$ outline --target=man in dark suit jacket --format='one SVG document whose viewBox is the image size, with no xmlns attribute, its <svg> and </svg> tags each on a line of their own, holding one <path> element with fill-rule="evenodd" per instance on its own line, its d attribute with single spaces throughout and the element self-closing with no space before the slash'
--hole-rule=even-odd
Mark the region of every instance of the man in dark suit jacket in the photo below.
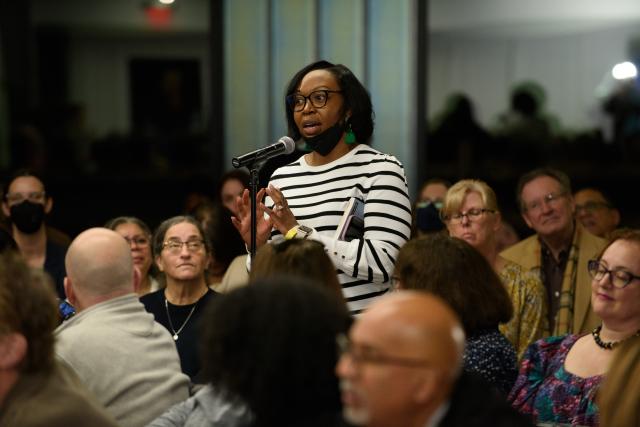
<svg viewBox="0 0 640 427">
<path fill-rule="evenodd" d="M 354 425 L 372 427 L 404 427 L 511 426 L 518 427 L 531 425 L 530 421 L 517 413 L 509 406 L 504 397 L 481 380 L 467 373 L 461 373 L 465 338 L 462 326 L 453 311 L 440 299 L 430 294 L 412 291 L 402 291 L 383 298 L 373 304 L 354 322 L 348 337 L 339 337 L 338 342 L 343 352 L 336 369 L 340 378 L 345 419 Z"/>
</svg>

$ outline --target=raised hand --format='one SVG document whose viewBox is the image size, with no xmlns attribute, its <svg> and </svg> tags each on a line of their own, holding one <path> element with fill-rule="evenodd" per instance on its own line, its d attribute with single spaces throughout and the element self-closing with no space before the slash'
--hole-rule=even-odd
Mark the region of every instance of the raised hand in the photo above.
<svg viewBox="0 0 640 427">
<path fill-rule="evenodd" d="M 237 208 L 237 215 L 230 218 L 232 222 L 249 249 L 251 245 L 251 203 L 249 190 L 245 189 L 241 196 L 238 196 L 236 200 Z M 256 244 L 258 248 L 263 245 L 268 241 L 273 225 L 271 218 L 265 218 L 264 213 L 264 204 L 260 202 L 265 197 L 265 190 L 263 187 L 257 194 L 256 223 L 257 227 L 256 234 Z"/>
<path fill-rule="evenodd" d="M 289 208 L 286 199 L 280 190 L 272 185 L 270 185 L 266 190 L 267 195 L 272 199 L 274 203 L 272 209 L 261 203 L 261 209 L 268 214 L 274 227 L 284 235 L 292 228 L 299 224 L 298 223 L 295 217 Z"/>
</svg>

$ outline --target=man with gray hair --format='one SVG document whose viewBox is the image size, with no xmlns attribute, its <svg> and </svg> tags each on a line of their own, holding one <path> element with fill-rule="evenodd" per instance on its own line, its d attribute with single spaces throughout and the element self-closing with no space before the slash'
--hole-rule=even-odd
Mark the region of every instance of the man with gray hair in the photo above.
<svg viewBox="0 0 640 427">
<path fill-rule="evenodd" d="M 189 379 L 181 371 L 179 359 L 174 343 L 166 329 L 154 321 L 153 316 L 146 311 L 134 291 L 140 280 L 140 273 L 134 268 L 129 247 L 125 240 L 115 232 L 104 228 L 93 228 L 82 233 L 71 243 L 65 261 L 67 274 L 64 285 L 68 300 L 76 309 L 77 315 L 56 328 L 56 355 L 74 370 L 85 384 L 122 426 L 142 426 L 152 420 L 172 405 L 188 397 Z"/>
<path fill-rule="evenodd" d="M 442 300 L 428 293 L 413 291 L 401 291 L 380 299 L 369 307 L 354 323 L 348 337 L 337 337 L 343 353 L 335 370 L 340 378 L 345 419 L 354 425 L 371 427 L 494 426 L 530 426 L 530 422 L 511 408 L 504 397 L 479 378 L 462 371 L 462 355 L 464 351 L 465 335 L 457 316 Z"/>
</svg>

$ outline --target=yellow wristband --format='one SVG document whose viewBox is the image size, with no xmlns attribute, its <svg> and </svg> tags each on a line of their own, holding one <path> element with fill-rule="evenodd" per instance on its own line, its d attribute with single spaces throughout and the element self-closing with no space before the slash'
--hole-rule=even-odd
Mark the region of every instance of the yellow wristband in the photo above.
<svg viewBox="0 0 640 427">
<path fill-rule="evenodd" d="M 285 240 L 290 240 L 294 238 L 297 234 L 298 230 L 298 226 L 296 225 L 287 232 L 285 236 L 284 235 Z"/>
</svg>

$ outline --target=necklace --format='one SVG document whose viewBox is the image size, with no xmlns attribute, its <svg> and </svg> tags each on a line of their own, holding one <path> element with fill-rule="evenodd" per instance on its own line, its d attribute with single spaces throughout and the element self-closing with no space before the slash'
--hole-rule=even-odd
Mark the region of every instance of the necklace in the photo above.
<svg viewBox="0 0 640 427">
<path fill-rule="evenodd" d="M 194 305 L 186 319 L 177 331 L 174 329 L 169 312 L 167 299 L 165 298 L 164 300 L 165 304 L 165 308 L 170 328 L 173 333 L 173 337 L 174 341 L 178 341 L 179 335 L 186 325 L 190 319 L 194 312 L 199 300 L 194 303 Z"/>
<path fill-rule="evenodd" d="M 634 334 L 628 337 L 618 341 L 604 342 L 600 337 L 600 332 L 602 328 L 602 324 L 593 329 L 591 333 L 596 344 L 601 348 L 607 350 L 611 350 L 613 349 L 623 342 L 634 336 L 640 336 L 640 329 Z"/>
</svg>

